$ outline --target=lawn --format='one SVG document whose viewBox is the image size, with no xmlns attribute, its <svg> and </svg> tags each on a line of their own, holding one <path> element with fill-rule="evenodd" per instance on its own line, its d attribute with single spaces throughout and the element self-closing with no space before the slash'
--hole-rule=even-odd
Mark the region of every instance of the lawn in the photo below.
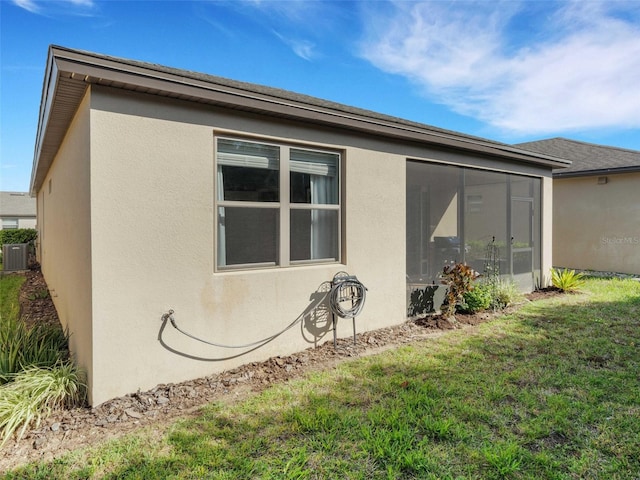
<svg viewBox="0 0 640 480">
<path fill-rule="evenodd" d="M 194 417 L 174 424 L 165 431 L 144 430 L 125 438 L 76 452 L 49 463 L 32 464 L 6 474 L 5 478 L 115 478 L 150 479 L 155 478 L 268 479 L 303 478 L 368 479 L 412 478 L 427 479 L 639 479 L 640 469 L 640 281 L 588 279 L 581 292 L 530 303 L 513 314 L 503 316 L 472 330 L 460 330 L 378 355 L 354 360 L 295 382 L 276 386 L 240 402 L 210 404 Z"/>
<path fill-rule="evenodd" d="M 25 280 L 24 276 L 17 274 L 4 275 L 0 282 L 0 319 L 17 318 L 19 314 L 20 308 L 19 301 L 18 301 L 20 289 Z"/>
</svg>

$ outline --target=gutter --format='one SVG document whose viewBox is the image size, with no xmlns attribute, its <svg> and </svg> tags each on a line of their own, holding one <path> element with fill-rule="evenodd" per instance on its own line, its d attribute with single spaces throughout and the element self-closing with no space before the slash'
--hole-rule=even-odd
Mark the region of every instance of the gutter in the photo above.
<svg viewBox="0 0 640 480">
<path fill-rule="evenodd" d="M 578 171 L 560 172 L 552 171 L 552 178 L 566 178 L 586 176 L 592 176 L 612 174 L 631 173 L 636 172 L 640 172 L 640 165 L 636 166 L 622 167 L 618 167 L 603 169 L 594 169 Z"/>
</svg>

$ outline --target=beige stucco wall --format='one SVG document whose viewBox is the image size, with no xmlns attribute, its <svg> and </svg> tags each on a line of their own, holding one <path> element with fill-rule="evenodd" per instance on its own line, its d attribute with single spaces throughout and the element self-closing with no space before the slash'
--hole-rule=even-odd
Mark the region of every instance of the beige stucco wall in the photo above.
<svg viewBox="0 0 640 480">
<path fill-rule="evenodd" d="M 560 267 L 640 274 L 640 173 L 621 174 L 607 175 L 607 183 L 598 185 L 598 177 L 594 176 L 554 179 L 555 206 L 553 212 L 553 264 Z"/>
<path fill-rule="evenodd" d="M 326 316 L 312 317 L 258 350 L 226 361 L 213 360 L 236 356 L 241 351 L 206 346 L 167 328 L 163 339 L 172 349 L 206 360 L 195 360 L 169 351 L 158 342 L 162 314 L 173 308 L 179 325 L 195 335 L 223 344 L 244 344 L 272 335 L 299 317 L 318 297 L 317 291 L 341 269 L 357 275 L 369 289 L 366 307 L 357 321 L 358 330 L 378 328 L 403 321 L 405 308 L 404 273 L 405 250 L 404 231 L 404 158 L 336 141 L 336 135 L 321 130 L 270 121 L 266 123 L 251 117 L 232 117 L 218 111 L 179 105 L 170 101 L 159 105 L 152 99 L 129 95 L 107 96 L 102 89 L 93 90 L 91 121 L 92 130 L 91 155 L 94 375 L 93 404 L 130 391 L 211 374 L 243 363 L 298 351 L 332 338 Z M 344 149 L 345 153 L 343 181 L 347 182 L 343 202 L 347 228 L 344 249 L 345 265 L 323 265 L 216 273 L 214 266 L 214 166 L 213 161 L 214 127 L 311 142 L 318 146 Z M 339 336 L 351 335 L 352 321 L 339 321 Z"/>
<path fill-rule="evenodd" d="M 92 362 L 92 309 L 91 294 L 92 290 L 91 267 L 90 208 L 89 115 L 90 96 L 86 94 L 65 137 L 41 188 L 37 193 L 38 224 L 38 252 L 42 269 L 63 327 L 70 331 L 70 349 L 76 360 L 86 371 L 90 385 L 93 381 Z"/>
<path fill-rule="evenodd" d="M 503 170 L 506 165 L 498 160 L 429 149 L 419 145 L 392 143 L 343 131 L 267 118 L 94 86 L 84 101 L 38 197 L 39 211 L 45 212 L 42 236 L 43 272 L 58 295 L 56 305 L 64 321 L 74 328 L 73 347 L 81 364 L 88 370 L 92 389 L 90 401 L 95 405 L 115 396 L 165 383 L 195 378 L 274 356 L 289 354 L 333 339 L 324 302 L 318 306 L 327 282 L 340 270 L 355 274 L 369 288 L 365 308 L 356 321 L 358 332 L 404 322 L 406 311 L 405 167 L 408 158 Z M 297 142 L 343 151 L 343 263 L 243 271 L 216 272 L 214 256 L 214 133 L 216 129 L 246 133 L 274 141 Z M 203 344 L 178 333 L 168 324 L 159 342 L 162 315 L 172 308 L 179 326 L 204 339 L 223 344 L 245 344 L 274 334 L 302 316 L 302 323 L 256 351 L 224 349 Z M 506 171 L 548 177 L 546 170 L 527 165 L 508 165 Z M 351 320 L 338 321 L 339 337 L 351 336 Z M 546 210 L 550 208 L 550 179 L 543 180 Z M 551 238 L 550 210 L 543 228 Z M 543 249 L 547 271 L 551 264 L 550 253 Z M 47 179 L 53 179 L 52 195 L 47 193 Z"/>
</svg>

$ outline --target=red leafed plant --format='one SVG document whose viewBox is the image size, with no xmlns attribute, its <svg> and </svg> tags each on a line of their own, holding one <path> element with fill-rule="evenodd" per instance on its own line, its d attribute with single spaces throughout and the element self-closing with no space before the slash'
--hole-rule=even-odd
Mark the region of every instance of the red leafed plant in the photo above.
<svg viewBox="0 0 640 480">
<path fill-rule="evenodd" d="M 473 281 L 481 275 L 464 263 L 456 263 L 456 264 L 444 266 L 441 283 L 445 284 L 448 290 L 446 295 L 447 301 L 446 305 L 443 305 L 443 314 L 447 317 L 452 317 L 456 310 L 456 306 L 463 301 L 463 295 L 468 292 L 474 289 Z"/>
</svg>

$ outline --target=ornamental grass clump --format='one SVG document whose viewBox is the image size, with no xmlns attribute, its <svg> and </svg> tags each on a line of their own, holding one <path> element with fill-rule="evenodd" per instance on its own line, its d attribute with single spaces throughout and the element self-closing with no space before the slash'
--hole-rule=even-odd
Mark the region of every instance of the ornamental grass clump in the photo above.
<svg viewBox="0 0 640 480">
<path fill-rule="evenodd" d="M 24 321 L 11 316 L 2 316 L 0 320 L 0 385 L 10 382 L 18 372 L 30 366 L 49 367 L 53 366 L 62 360 L 66 360 L 68 356 L 68 336 L 59 325 L 39 324 L 30 327 Z"/>
<path fill-rule="evenodd" d="M 551 269 L 551 278 L 553 286 L 564 292 L 569 292 L 578 290 L 585 282 L 583 273 L 578 273 L 574 270 L 564 269 Z"/>
<path fill-rule="evenodd" d="M 37 427 L 42 419 L 47 416 L 55 409 L 83 404 L 86 397 L 86 386 L 83 376 L 73 363 L 67 361 L 48 368 L 30 367 L 15 375 L 12 382 L 0 387 L 0 446 L 4 445 L 9 438 L 18 430 L 17 437 L 21 438 L 28 427 L 34 423 Z"/>
</svg>

